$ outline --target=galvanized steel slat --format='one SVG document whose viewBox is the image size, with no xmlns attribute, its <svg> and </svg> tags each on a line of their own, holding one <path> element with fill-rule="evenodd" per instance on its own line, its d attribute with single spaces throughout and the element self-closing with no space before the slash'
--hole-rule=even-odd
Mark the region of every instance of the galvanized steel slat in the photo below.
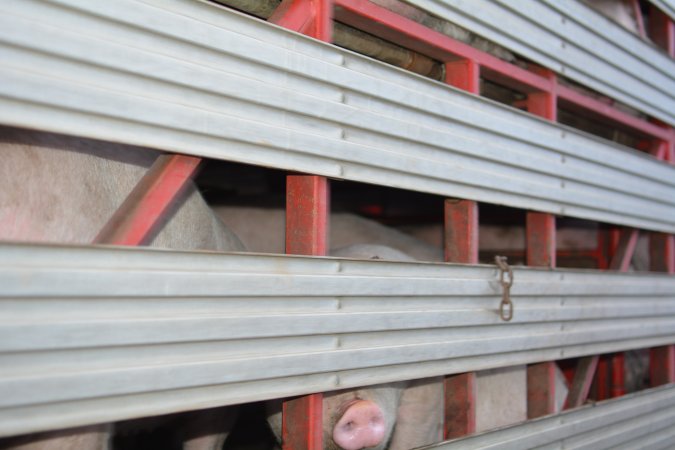
<svg viewBox="0 0 675 450">
<path fill-rule="evenodd" d="M 502 450 L 539 449 L 587 449 L 591 450 L 625 448 L 661 448 L 673 434 L 675 423 L 675 385 L 669 385 L 590 405 L 580 408 L 492 431 L 431 446 L 424 448 L 433 449 L 498 449 Z"/>
<path fill-rule="evenodd" d="M 466 1 L 458 0 L 404 0 L 441 18 L 458 24 L 565 76 L 671 124 L 675 124 L 675 62 L 655 46 L 651 46 L 634 35 L 579 1 L 535 0 L 523 0 L 518 2 L 479 0 Z"/>
<path fill-rule="evenodd" d="M 516 268 L 512 296 L 515 303 L 515 319 L 507 324 L 499 319 L 500 288 L 495 267 L 239 254 L 193 253 L 134 249 L 0 244 L 0 416 L 0 435 L 71 426 L 370 384 L 666 344 L 675 342 L 675 279 L 666 275 L 609 273 Z"/>
<path fill-rule="evenodd" d="M 1 2 L 0 71 L 0 122 L 10 124 L 149 146 L 169 150 L 477 200 L 667 232 L 675 231 L 675 169 L 638 153 L 525 114 L 209 4 L 182 0 L 122 0 L 95 4 L 82 0 L 29 1 Z"/>
</svg>

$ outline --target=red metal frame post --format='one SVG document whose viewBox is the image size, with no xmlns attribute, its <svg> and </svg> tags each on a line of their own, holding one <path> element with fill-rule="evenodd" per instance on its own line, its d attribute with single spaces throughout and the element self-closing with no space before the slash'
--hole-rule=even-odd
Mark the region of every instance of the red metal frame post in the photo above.
<svg viewBox="0 0 675 450">
<path fill-rule="evenodd" d="M 534 266 L 556 268 L 556 221 L 553 215 L 544 213 L 528 212 L 526 225 L 527 265 Z M 529 365 L 527 369 L 527 402 L 528 418 L 535 418 L 556 412 L 556 364 L 553 360 L 541 363 Z"/>
<path fill-rule="evenodd" d="M 526 265 L 552 268 L 556 268 L 556 218 L 552 214 L 533 212 L 528 212 L 526 219 Z M 555 400 L 556 396 L 556 364 L 553 360 L 541 363 L 529 365 L 527 369 L 527 414 L 530 419 L 554 413 L 556 408 Z M 526 102 L 527 110 L 531 113 L 555 122 L 557 118 L 557 98 L 556 93 L 557 77 L 551 70 L 539 69 L 535 72 L 549 80 L 550 90 L 529 93 Z"/>
<path fill-rule="evenodd" d="M 675 236 L 662 233 L 650 233 L 650 269 L 654 271 L 667 273 L 671 275 L 675 275 Z M 650 385 L 655 386 L 675 382 L 675 344 L 650 349 Z"/>
<path fill-rule="evenodd" d="M 201 159 L 196 157 L 173 154 L 166 154 L 158 157 L 156 161 L 97 235 L 93 242 L 95 244 L 127 245 L 132 246 L 146 244 L 153 236 L 171 204 L 186 186 L 196 171 Z"/>
<path fill-rule="evenodd" d="M 657 45 L 665 50 L 671 57 L 675 57 L 675 25 L 668 15 L 663 12 L 654 5 L 650 5 L 649 29 L 651 38 Z"/>
<path fill-rule="evenodd" d="M 477 264 L 479 252 L 479 228 L 478 205 L 476 201 L 464 200 L 446 199 L 444 206 L 444 261 L 469 264 Z M 474 433 L 476 429 L 476 372 L 467 372 L 446 377 L 444 381 L 444 439 L 450 439 Z M 478 95 L 480 87 L 480 67 L 476 59 L 466 58 L 446 63 L 446 82 L 459 88 Z"/>
<path fill-rule="evenodd" d="M 329 184 L 325 177 L 311 175 L 289 174 L 287 178 L 286 211 L 286 253 L 321 256 L 326 255 L 328 246 Z M 323 446 L 323 394 L 317 393 L 283 401 L 282 410 L 282 450 L 321 450 Z M 332 41 L 332 16 L 333 4 L 331 0 L 284 0 L 269 20 L 274 23 L 328 42 Z"/>
<path fill-rule="evenodd" d="M 479 224 L 477 203 L 469 200 L 459 200 L 447 199 L 445 203 L 445 233 L 444 246 L 445 260 L 449 262 L 472 264 L 478 263 L 478 236 Z M 476 432 L 476 413 L 475 409 L 476 395 L 476 372 L 469 372 L 446 377 L 444 381 L 445 410 L 444 423 L 444 439 L 452 439 Z"/>
<path fill-rule="evenodd" d="M 458 60 L 445 63 L 445 82 L 460 89 L 477 94 L 480 94 L 480 66 L 475 60 L 469 59 L 460 59 Z"/>
</svg>

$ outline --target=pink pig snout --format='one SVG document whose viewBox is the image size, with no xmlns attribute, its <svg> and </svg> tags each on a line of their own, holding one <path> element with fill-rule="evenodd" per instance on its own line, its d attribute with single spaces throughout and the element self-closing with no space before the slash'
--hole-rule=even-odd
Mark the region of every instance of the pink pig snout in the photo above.
<svg viewBox="0 0 675 450">
<path fill-rule="evenodd" d="M 333 430 L 333 441 L 344 450 L 358 450 L 370 447 L 376 446 L 381 443 L 385 436 L 386 426 L 384 414 L 379 406 L 375 402 L 364 400 L 358 400 L 349 405 L 336 425 Z"/>
</svg>

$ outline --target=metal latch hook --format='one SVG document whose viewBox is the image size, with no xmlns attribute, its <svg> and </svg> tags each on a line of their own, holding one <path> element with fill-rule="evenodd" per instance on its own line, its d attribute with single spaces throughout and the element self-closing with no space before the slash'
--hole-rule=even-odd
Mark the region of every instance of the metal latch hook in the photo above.
<svg viewBox="0 0 675 450">
<path fill-rule="evenodd" d="M 503 321 L 510 321 L 513 317 L 514 307 L 510 295 L 510 289 L 513 284 L 514 279 L 513 272 L 507 261 L 507 257 L 497 255 L 495 258 L 495 262 L 500 271 L 499 276 L 499 281 L 502 287 L 502 299 L 500 305 L 500 316 Z"/>
</svg>

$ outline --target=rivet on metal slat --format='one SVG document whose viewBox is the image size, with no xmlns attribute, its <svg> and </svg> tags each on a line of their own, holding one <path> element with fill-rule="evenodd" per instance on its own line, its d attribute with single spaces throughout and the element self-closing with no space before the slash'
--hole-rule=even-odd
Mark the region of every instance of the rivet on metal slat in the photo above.
<svg viewBox="0 0 675 450">
<path fill-rule="evenodd" d="M 514 307 L 510 297 L 510 289 L 513 284 L 514 279 L 513 272 L 507 261 L 507 257 L 497 255 L 495 258 L 495 264 L 500 268 L 499 281 L 503 288 L 502 299 L 500 306 L 500 316 L 503 321 L 510 321 L 513 317 Z"/>
</svg>

